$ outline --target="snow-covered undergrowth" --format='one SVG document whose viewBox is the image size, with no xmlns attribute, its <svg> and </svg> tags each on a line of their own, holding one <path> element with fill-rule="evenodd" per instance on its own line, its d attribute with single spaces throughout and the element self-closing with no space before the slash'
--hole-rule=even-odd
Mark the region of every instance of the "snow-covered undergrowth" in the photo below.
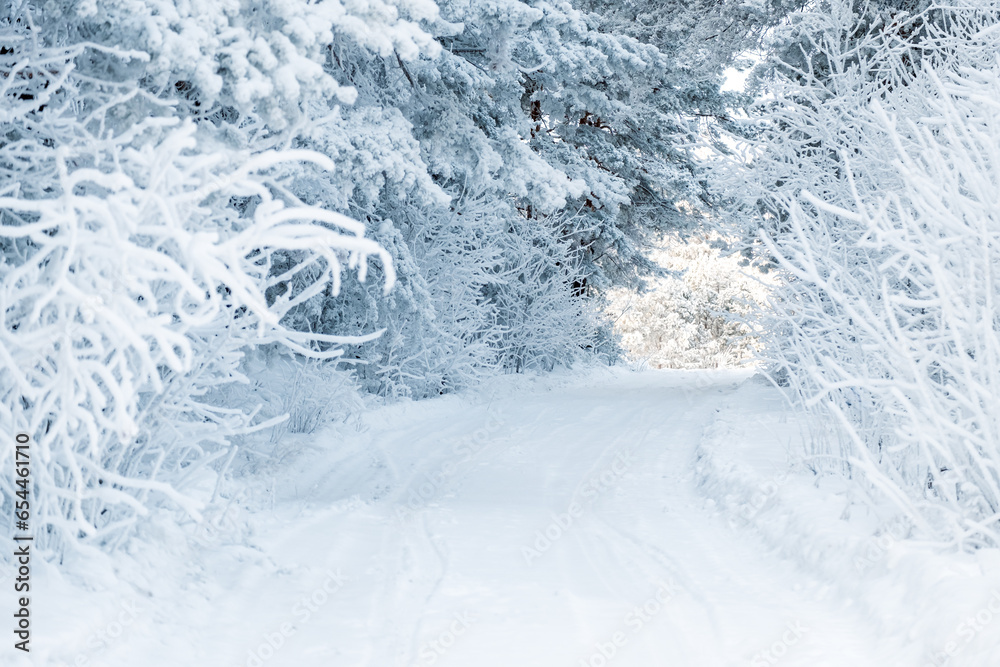
<svg viewBox="0 0 1000 667">
<path fill-rule="evenodd" d="M 756 324 L 761 318 L 761 310 L 766 307 L 770 281 L 768 275 L 743 265 L 739 256 L 722 254 L 717 246 L 718 236 L 680 240 L 671 238 L 650 254 L 650 259 L 671 274 L 649 280 L 648 290 L 640 293 L 624 287 L 609 291 L 606 312 L 630 358 L 648 363 L 652 368 L 717 368 L 736 367 L 753 363 L 760 348 L 760 332 Z"/>
<path fill-rule="evenodd" d="M 928 537 L 965 548 L 1000 544 L 1000 310 L 1000 217 L 996 201 L 1000 186 L 1000 76 L 998 16 L 995 8 L 943 7 L 893 19 L 876 12 L 853 13 L 851 3 L 833 2 L 831 12 L 806 12 L 782 34 L 789 45 L 764 105 L 769 124 L 759 138 L 750 167 L 748 202 L 766 214 L 757 220 L 764 251 L 782 270 L 782 285 L 776 294 L 768 355 L 784 368 L 802 404 L 832 414 L 843 429 L 826 452 L 849 460 L 851 471 L 894 503 Z"/>
</svg>

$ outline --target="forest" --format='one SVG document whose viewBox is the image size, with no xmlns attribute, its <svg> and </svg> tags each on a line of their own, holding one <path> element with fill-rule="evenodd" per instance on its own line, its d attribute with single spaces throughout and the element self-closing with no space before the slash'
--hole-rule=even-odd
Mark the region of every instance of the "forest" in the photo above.
<svg viewBox="0 0 1000 667">
<path fill-rule="evenodd" d="M 889 503 L 912 539 L 958 554 L 1000 546 L 1000 6 L 977 0 L 376 0 L 3 0 L 0 4 L 0 383 L 0 490 L 6 534 L 14 535 L 17 501 L 29 498 L 36 556 L 57 564 L 93 551 L 112 555 L 145 538 L 155 516 L 199 525 L 236 497 L 240 481 L 267 469 L 301 438 L 400 405 L 430 405 L 520 377 L 540 379 L 608 367 L 749 368 L 766 378 L 814 427 L 811 469 Z M 31 482 L 19 484 L 15 433 L 31 441 Z"/>
</svg>

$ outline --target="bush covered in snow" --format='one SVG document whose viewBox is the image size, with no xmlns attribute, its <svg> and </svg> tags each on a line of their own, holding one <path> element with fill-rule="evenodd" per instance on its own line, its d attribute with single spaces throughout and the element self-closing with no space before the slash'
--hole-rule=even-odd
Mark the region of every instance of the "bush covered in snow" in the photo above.
<svg viewBox="0 0 1000 667">
<path fill-rule="evenodd" d="M 752 144 L 746 211 L 758 210 L 756 235 L 768 259 L 781 267 L 770 352 L 806 405 L 826 407 L 842 425 L 849 440 L 831 453 L 846 456 L 853 470 L 894 500 L 916 525 L 950 543 L 967 547 L 1000 542 L 1000 334 L 1000 207 L 1000 60 L 1000 16 L 994 8 L 933 6 L 920 13 L 866 9 L 856 12 L 851 3 L 837 1 L 830 12 L 802 12 L 779 37 L 785 58 L 775 66 L 758 138 Z"/>
</svg>

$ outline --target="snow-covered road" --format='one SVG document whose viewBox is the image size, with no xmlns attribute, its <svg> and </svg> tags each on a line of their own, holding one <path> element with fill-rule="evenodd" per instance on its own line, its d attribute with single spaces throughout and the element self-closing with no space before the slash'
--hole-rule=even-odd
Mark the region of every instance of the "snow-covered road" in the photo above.
<svg viewBox="0 0 1000 667">
<path fill-rule="evenodd" d="M 379 592 L 368 600 L 367 622 L 343 648 L 356 647 L 357 665 L 441 665 L 735 665 L 770 664 L 764 650 L 788 665 L 885 665 L 861 619 L 823 598 L 823 586 L 799 574 L 707 509 L 693 482 L 694 451 L 720 400 L 730 389 L 726 382 L 693 384 L 667 375 L 648 374 L 594 387 L 584 387 L 502 402 L 452 419 L 445 435 L 436 424 L 414 424 L 383 444 L 387 461 L 394 462 L 395 489 L 366 521 L 381 525 L 379 533 L 356 526 L 367 538 L 342 557 L 345 563 L 371 563 L 368 572 L 378 572 Z M 434 484 L 455 460 L 456 447 L 438 446 L 463 439 L 467 460 L 442 483 Z M 472 453 L 476 429 L 491 430 L 478 454 Z"/>
<path fill-rule="evenodd" d="M 140 600 L 139 620 L 122 638 L 82 652 L 95 664 L 330 667 L 338 665 L 384 667 L 425 665 L 559 667 L 648 666 L 847 666 L 900 664 L 879 643 L 866 619 L 839 594 L 776 554 L 703 495 L 694 474 L 698 444 L 746 373 L 647 373 L 605 376 L 550 390 L 476 401 L 449 399 L 383 408 L 339 447 L 328 430 L 292 462 L 273 461 L 244 501 L 257 510 L 238 514 L 239 534 L 209 535 L 197 553 L 196 577 L 179 588 L 165 583 L 188 575 L 158 565 L 176 558 L 139 551 L 134 557 L 151 569 L 146 594 L 160 601 Z M 107 599 L 95 618 L 112 617 L 117 601 Z M 72 650 L 58 656 L 72 665 Z M 753 392 L 775 392 L 760 383 Z"/>
</svg>

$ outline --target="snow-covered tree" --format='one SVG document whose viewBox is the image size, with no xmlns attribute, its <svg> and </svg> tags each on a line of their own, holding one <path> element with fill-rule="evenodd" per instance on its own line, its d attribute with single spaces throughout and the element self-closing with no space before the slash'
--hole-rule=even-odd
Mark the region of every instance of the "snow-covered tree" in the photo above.
<svg viewBox="0 0 1000 667">
<path fill-rule="evenodd" d="M 718 93 L 724 59 L 699 68 L 700 79 L 689 83 L 689 68 L 656 45 L 602 29 L 601 18 L 564 4 L 510 2 L 502 3 L 440 3 L 439 20 L 423 24 L 441 46 L 440 53 L 382 55 L 360 47 L 350 38 L 335 38 L 326 67 L 331 76 L 356 90 L 355 102 L 332 109 L 319 104 L 324 123 L 302 129 L 296 143 L 332 155 L 339 168 L 333 177 L 309 184 L 312 197 L 367 223 L 369 234 L 392 252 L 399 277 L 396 290 L 384 301 L 361 285 L 351 285 L 336 301 L 326 299 L 303 308 L 299 314 L 314 330 L 361 330 L 366 326 L 388 329 L 385 336 L 354 351 L 359 376 L 373 391 L 435 393 L 465 384 L 484 372 L 533 368 L 536 344 L 542 368 L 574 358 L 582 350 L 606 348 L 607 331 L 593 322 L 591 301 L 609 286 L 659 271 L 640 251 L 661 231 L 689 223 L 675 203 L 706 199 L 693 154 L 706 115 L 724 115 L 727 98 Z M 689 30 L 694 6 L 678 30 Z"/>
<path fill-rule="evenodd" d="M 622 339 L 621 343 L 632 359 L 644 362 L 655 368 L 712 368 L 735 367 L 755 362 L 761 346 L 759 324 L 762 319 L 773 277 L 746 266 L 739 255 L 723 254 L 718 246 L 724 241 L 715 234 L 704 238 L 668 239 L 661 248 L 651 253 L 651 258 L 671 273 L 651 280 L 647 290 L 641 291 L 618 287 L 609 293 L 607 313 Z"/>
<path fill-rule="evenodd" d="M 44 31 L 51 7 L 36 15 L 25 5 L 0 24 L 4 100 L 3 141 L 0 145 L 0 301 L 4 323 L 0 327 L 0 419 L 6 432 L 27 432 L 34 441 L 33 513 L 41 546 L 61 547 L 83 535 L 102 545 L 119 540 L 140 515 L 166 498 L 196 516 L 204 499 L 185 493 L 213 476 L 211 466 L 234 454 L 233 437 L 268 425 L 254 418 L 253 406 L 230 406 L 215 400 L 220 388 L 242 379 L 238 369 L 244 348 L 279 344 L 306 356 L 336 358 L 339 344 L 357 339 L 295 330 L 282 321 L 287 313 L 323 290 L 339 290 L 344 269 L 364 279 L 372 255 L 388 289 L 394 279 L 390 257 L 377 243 L 364 237 L 364 225 L 342 215 L 283 196 L 279 166 L 294 163 L 325 171 L 335 168 L 327 156 L 298 149 L 236 150 L 199 131 L 191 119 L 177 118 L 173 103 L 144 90 L 140 76 L 149 53 L 84 41 L 60 43 L 57 24 Z M 4 502 L 12 500 L 11 448 L 3 448 Z M 277 272 L 274 265 L 291 253 L 298 259 Z"/>
</svg>

